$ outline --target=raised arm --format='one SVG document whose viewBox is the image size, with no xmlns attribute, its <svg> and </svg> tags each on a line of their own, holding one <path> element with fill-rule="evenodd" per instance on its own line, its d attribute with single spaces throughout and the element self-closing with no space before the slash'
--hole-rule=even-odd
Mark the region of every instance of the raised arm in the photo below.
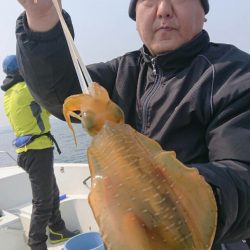
<svg viewBox="0 0 250 250">
<path fill-rule="evenodd" d="M 23 5 L 26 11 L 19 16 L 17 20 L 16 27 L 17 49 L 16 53 L 20 71 L 26 82 L 32 94 L 37 102 L 48 110 L 52 114 L 60 119 L 64 119 L 62 112 L 62 105 L 66 97 L 73 94 L 80 93 L 81 89 L 75 71 L 66 41 L 58 16 L 51 0 L 37 0 L 37 4 L 32 0 L 20 0 L 19 2 Z M 74 32 L 70 16 L 63 10 L 62 12 L 72 35 L 74 37 Z"/>
</svg>

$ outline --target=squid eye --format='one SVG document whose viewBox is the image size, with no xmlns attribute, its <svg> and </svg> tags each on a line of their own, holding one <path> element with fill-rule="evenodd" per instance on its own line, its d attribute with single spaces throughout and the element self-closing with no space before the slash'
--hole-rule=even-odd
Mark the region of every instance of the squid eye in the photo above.
<svg viewBox="0 0 250 250">
<path fill-rule="evenodd" d="M 90 132 L 95 126 L 95 113 L 91 111 L 86 111 L 88 112 L 83 112 L 82 115 L 82 124 L 85 129 L 90 133 Z"/>
</svg>

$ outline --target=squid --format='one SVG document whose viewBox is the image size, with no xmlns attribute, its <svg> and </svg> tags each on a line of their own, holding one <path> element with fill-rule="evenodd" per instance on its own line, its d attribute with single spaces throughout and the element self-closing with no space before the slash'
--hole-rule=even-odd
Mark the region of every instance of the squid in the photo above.
<svg viewBox="0 0 250 250">
<path fill-rule="evenodd" d="M 83 126 L 92 137 L 92 141 L 87 150 L 87 154 L 91 177 L 91 187 L 88 199 L 104 242 L 108 250 L 207 250 L 211 249 L 215 234 L 217 221 L 217 207 L 213 192 L 210 186 L 199 173 L 196 168 L 187 167 L 177 159 L 174 151 L 164 151 L 158 143 L 138 132 L 129 125 L 124 123 L 124 114 L 118 105 L 111 101 L 106 90 L 97 83 L 92 83 L 89 88 L 89 94 L 74 95 L 66 98 L 63 107 L 64 117 L 76 140 L 71 121 L 71 117 L 81 120 Z"/>
</svg>

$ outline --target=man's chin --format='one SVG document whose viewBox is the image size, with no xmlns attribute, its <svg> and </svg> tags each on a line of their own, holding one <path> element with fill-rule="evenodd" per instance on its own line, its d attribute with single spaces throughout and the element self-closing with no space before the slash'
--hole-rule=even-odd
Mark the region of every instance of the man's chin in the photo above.
<svg viewBox="0 0 250 250">
<path fill-rule="evenodd" d="M 168 52 L 172 51 L 178 48 L 180 46 L 177 46 L 177 45 L 173 43 L 169 43 L 169 41 L 165 43 L 167 43 L 168 44 L 158 45 L 152 48 L 153 53 L 154 55 L 158 55 Z"/>
</svg>

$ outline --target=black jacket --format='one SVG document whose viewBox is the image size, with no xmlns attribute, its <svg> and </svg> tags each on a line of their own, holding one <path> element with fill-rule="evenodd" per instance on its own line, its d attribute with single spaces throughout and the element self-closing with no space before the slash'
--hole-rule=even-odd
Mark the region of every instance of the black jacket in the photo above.
<svg viewBox="0 0 250 250">
<path fill-rule="evenodd" d="M 216 239 L 217 243 L 235 242 L 250 237 L 250 90 L 250 56 L 231 45 L 210 43 L 207 31 L 203 31 L 190 42 L 175 51 L 151 58 L 146 48 L 126 54 L 108 62 L 89 65 L 88 69 L 93 80 L 102 84 L 108 91 L 111 97 L 123 110 L 125 114 L 126 121 L 140 132 L 158 141 L 165 150 L 174 150 L 177 154 L 177 158 L 187 165 L 197 168 L 214 190 L 219 211 L 218 224 Z M 81 92 L 60 24 L 47 33 L 31 33 L 27 27 L 25 15 L 21 15 L 17 22 L 17 53 L 21 71 L 34 97 L 53 114 L 63 120 L 62 107 L 64 99 L 70 95 Z M 73 33 L 70 17 L 64 13 L 67 22 Z"/>
</svg>

